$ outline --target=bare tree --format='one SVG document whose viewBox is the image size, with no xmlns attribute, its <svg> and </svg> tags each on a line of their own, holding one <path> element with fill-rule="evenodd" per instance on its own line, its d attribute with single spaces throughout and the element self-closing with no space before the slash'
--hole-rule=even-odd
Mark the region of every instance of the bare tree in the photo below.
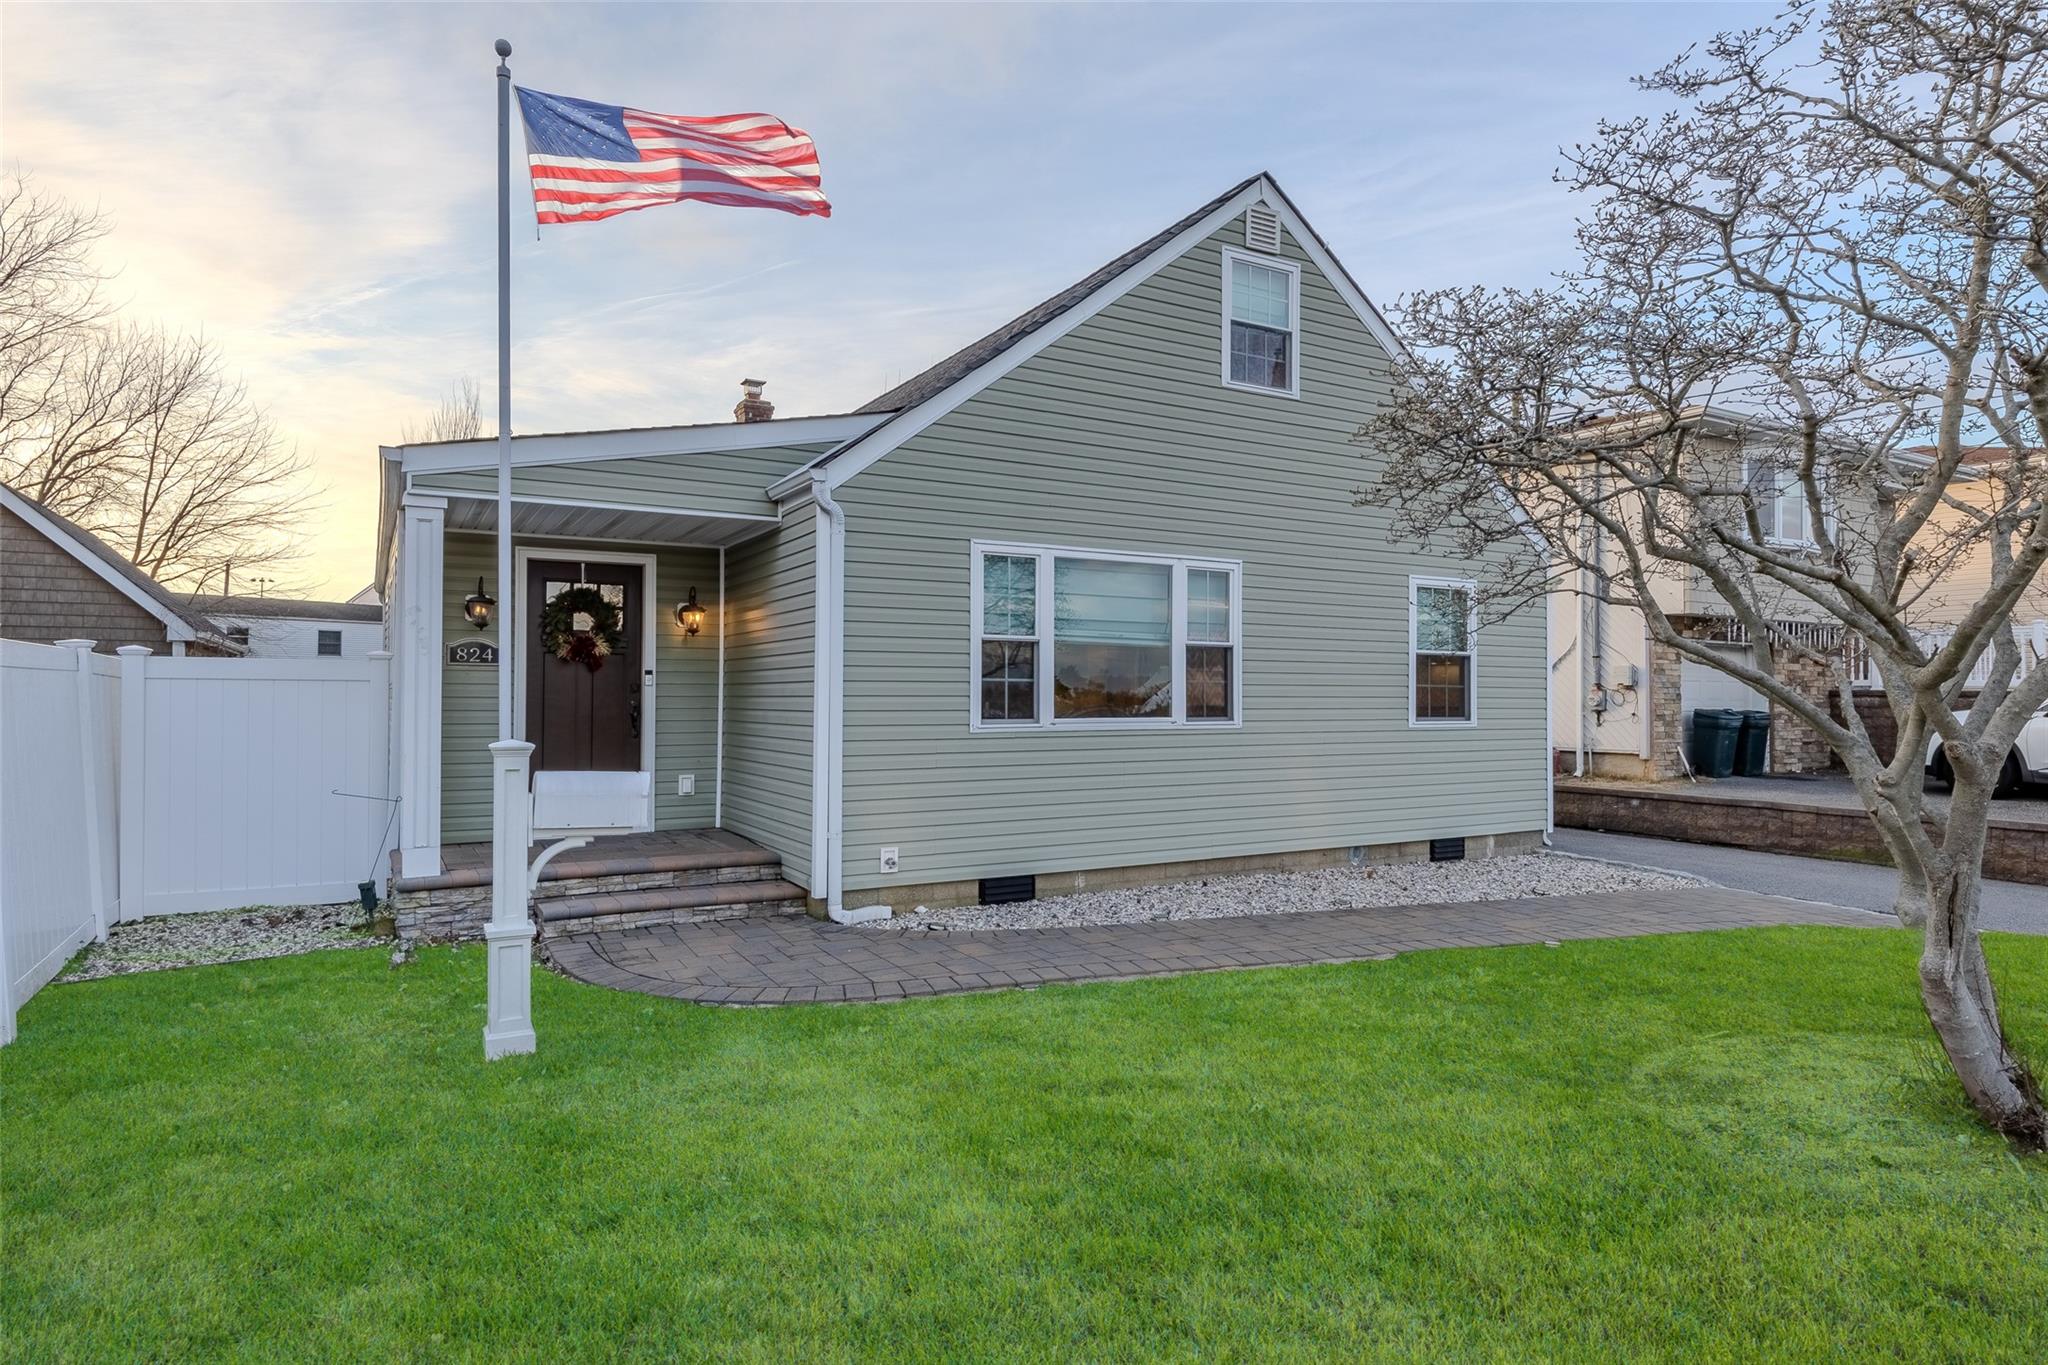
<svg viewBox="0 0 2048 1365">
<path fill-rule="evenodd" d="M 401 443 L 415 444 L 476 439 L 482 434 L 479 384 L 474 377 L 465 375 L 456 381 L 450 391 L 423 421 L 406 423 L 401 430 Z"/>
<path fill-rule="evenodd" d="M 1395 507 L 1402 533 L 1447 538 L 1502 565 L 1486 590 L 1494 610 L 1529 601 L 1566 575 L 1593 574 L 1613 601 L 1642 610 L 1654 639 L 1683 658 L 1740 678 L 1821 735 L 1846 768 L 1900 872 L 1897 916 L 1924 929 L 1918 981 L 1927 1013 L 1968 1098 L 1985 1122 L 2028 1149 L 2048 1147 L 2048 1117 L 2036 1079 L 2007 1042 L 1977 926 L 1991 794 L 2020 729 L 2048 700 L 2048 666 L 2021 674 L 2012 610 L 2048 563 L 2042 440 L 2048 420 L 2048 26 L 2039 0 L 1841 0 L 1825 8 L 1800 3 L 1763 28 L 1721 35 L 1639 83 L 1676 106 L 1666 116 L 1603 124 L 1592 143 L 1570 150 L 1563 179 L 1595 201 L 1580 223 L 1581 267 L 1554 288 L 1532 292 L 1438 291 L 1405 300 L 1400 323 L 1416 349 L 1393 403 L 1360 431 L 1389 461 L 1365 499 Z M 1941 638 L 1914 627 L 1929 577 L 1972 551 L 1989 557 L 1991 586 Z M 1671 620 L 1672 583 L 1709 585 L 1756 645 L 1753 661 L 1686 636 Z M 1883 760 L 1853 705 L 1835 715 L 1825 692 L 1851 693 L 1850 661 L 1860 653 L 1880 674 L 1899 735 L 1894 758 Z M 1955 781 L 1945 818 L 1924 809 L 1921 764 L 1933 736 L 1943 744 Z M 1744 456 L 1706 438 L 1705 404 L 1743 413 Z M 1970 457 L 1983 444 L 2010 451 L 1996 470 L 1974 471 Z M 1988 653 L 1990 679 L 1966 706 L 1968 674 Z M 1958 482 L 1982 473 L 1990 496 L 1956 497 Z M 1800 533 L 1773 524 L 1789 499 Z M 1939 535 L 1930 526 L 1939 508 L 1959 513 Z"/>
<path fill-rule="evenodd" d="M 301 554 L 303 522 L 312 505 L 307 464 L 284 443 L 209 341 L 115 323 L 89 256 L 108 228 L 104 219 L 40 193 L 17 171 L 0 194 L 0 479 L 112 542 L 146 572 L 166 583 L 215 581 L 224 565 L 279 568 Z"/>
</svg>

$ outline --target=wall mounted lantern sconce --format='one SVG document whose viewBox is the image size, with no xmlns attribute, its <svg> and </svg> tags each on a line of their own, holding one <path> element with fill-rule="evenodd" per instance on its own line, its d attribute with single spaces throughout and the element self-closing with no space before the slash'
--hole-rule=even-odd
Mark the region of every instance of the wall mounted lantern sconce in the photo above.
<svg viewBox="0 0 2048 1365">
<path fill-rule="evenodd" d="M 693 586 L 689 589 L 688 600 L 675 608 L 675 618 L 678 625 L 682 627 L 686 636 L 695 636 L 700 633 L 705 619 L 705 612 L 698 601 L 697 589 Z"/>
<path fill-rule="evenodd" d="M 464 604 L 464 614 L 466 619 L 479 630 L 484 630 L 490 625 L 496 600 L 485 592 L 482 580 L 479 576 L 477 591 L 466 598 Z"/>
</svg>

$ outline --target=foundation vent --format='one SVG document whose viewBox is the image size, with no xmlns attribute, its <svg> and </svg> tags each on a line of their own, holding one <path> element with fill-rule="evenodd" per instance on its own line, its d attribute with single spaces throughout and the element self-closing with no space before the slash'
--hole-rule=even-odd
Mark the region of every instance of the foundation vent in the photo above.
<svg viewBox="0 0 2048 1365">
<path fill-rule="evenodd" d="M 979 883 L 979 903 L 983 905 L 1008 904 L 1029 901 L 1036 898 L 1034 875 L 1015 876 L 981 879 Z"/>
<path fill-rule="evenodd" d="M 1462 861 L 1466 856 L 1466 841 L 1463 836 L 1433 839 L 1430 842 L 1429 856 L 1431 862 Z"/>
</svg>

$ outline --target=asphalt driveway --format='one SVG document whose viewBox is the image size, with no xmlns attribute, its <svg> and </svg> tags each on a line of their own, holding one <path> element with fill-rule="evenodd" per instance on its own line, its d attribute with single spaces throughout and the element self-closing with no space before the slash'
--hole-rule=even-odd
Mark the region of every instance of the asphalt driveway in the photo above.
<svg viewBox="0 0 2048 1365">
<path fill-rule="evenodd" d="M 1561 851 L 1691 874 L 1729 888 L 1841 905 L 1890 914 L 1896 887 L 1896 872 L 1884 867 L 1628 835 L 1559 828 L 1554 832 L 1553 845 Z M 1984 885 L 1983 927 L 2011 932 L 2048 935 L 2048 887 L 1988 880 Z M 2028 802 L 2000 801 L 1999 812 Z"/>
</svg>

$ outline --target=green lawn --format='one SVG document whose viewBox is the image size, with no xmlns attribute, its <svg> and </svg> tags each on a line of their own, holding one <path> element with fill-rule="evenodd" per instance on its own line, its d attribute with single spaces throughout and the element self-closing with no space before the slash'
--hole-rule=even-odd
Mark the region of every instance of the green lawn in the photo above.
<svg viewBox="0 0 2048 1365">
<path fill-rule="evenodd" d="M 488 1066 L 481 1061 L 482 954 L 431 950 L 396 972 L 375 952 L 342 952 L 48 988 L 23 1011 L 20 1041 L 0 1053 L 0 1349 L 11 1359 L 369 1358 L 1175 1356 L 1814 1357 L 2048 1358 L 2048 1162 L 2019 1160 L 1972 1123 L 1944 1078 L 1912 990 L 1914 935 L 1812 928 L 1410 955 L 1391 961 L 861 1006 L 728 1012 L 535 978 L 540 1055 Z M 1992 941 L 2010 1020 L 2038 1056 L 2048 1040 L 2048 939 Z"/>
</svg>

